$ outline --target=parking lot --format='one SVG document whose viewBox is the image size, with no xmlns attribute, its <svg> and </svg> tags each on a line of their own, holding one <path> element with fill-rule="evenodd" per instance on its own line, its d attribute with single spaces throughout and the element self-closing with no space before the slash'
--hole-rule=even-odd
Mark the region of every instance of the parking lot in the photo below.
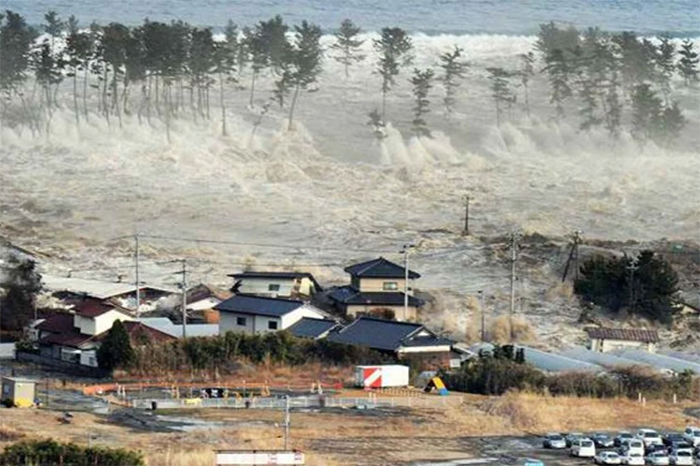
<svg viewBox="0 0 700 466">
<path fill-rule="evenodd" d="M 542 437 L 530 436 L 532 437 L 487 437 L 475 440 L 475 450 L 479 451 L 479 456 L 483 460 L 474 459 L 462 461 L 442 462 L 435 462 L 430 466 L 447 466 L 469 464 L 483 465 L 490 464 L 506 465 L 510 466 L 523 465 L 526 459 L 530 458 L 540 460 L 547 466 L 580 466 L 593 464 L 593 458 L 574 458 L 569 456 L 569 448 L 558 450 L 546 449 L 542 447 Z M 619 432 L 602 432 L 614 438 Z M 603 450 L 616 451 L 616 449 L 609 448 Z M 594 433 L 583 433 L 590 437 Z M 661 435 L 666 432 L 660 431 Z"/>
</svg>

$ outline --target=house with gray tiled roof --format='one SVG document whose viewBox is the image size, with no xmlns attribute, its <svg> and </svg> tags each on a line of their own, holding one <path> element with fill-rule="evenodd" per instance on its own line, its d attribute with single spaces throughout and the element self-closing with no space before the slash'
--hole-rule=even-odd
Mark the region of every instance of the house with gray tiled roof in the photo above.
<svg viewBox="0 0 700 466">
<path fill-rule="evenodd" d="M 327 313 L 309 304 L 302 301 L 290 299 L 281 299 L 249 295 L 235 295 L 213 307 L 220 313 L 219 327 L 221 334 L 231 331 L 252 334 L 260 334 L 287 329 L 304 318 L 311 318 L 322 319 L 329 317 Z"/>
<path fill-rule="evenodd" d="M 425 303 L 413 295 L 413 281 L 421 277 L 419 273 L 409 270 L 384 258 L 380 258 L 352 265 L 344 269 L 350 276 L 350 284 L 334 289 L 329 295 L 339 309 L 349 317 L 368 315 L 381 316 L 392 314 L 397 321 L 417 321 L 417 312 Z M 408 283 L 405 282 L 408 275 Z"/>
<path fill-rule="evenodd" d="M 421 324 L 415 323 L 392 321 L 370 317 L 360 317 L 342 329 L 330 333 L 327 338 L 331 342 L 365 347 L 394 355 L 400 359 L 420 359 L 424 361 L 432 361 L 437 366 L 448 366 L 453 359 L 460 360 L 453 350 L 454 341 L 437 335 Z"/>
</svg>

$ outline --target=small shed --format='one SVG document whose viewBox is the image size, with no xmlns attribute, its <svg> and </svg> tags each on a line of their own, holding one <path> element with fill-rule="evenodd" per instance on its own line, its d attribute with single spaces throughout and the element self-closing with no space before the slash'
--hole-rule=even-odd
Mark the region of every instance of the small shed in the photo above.
<svg viewBox="0 0 700 466">
<path fill-rule="evenodd" d="M 590 340 L 589 349 L 596 352 L 605 352 L 628 349 L 637 349 L 646 351 L 653 354 L 656 350 L 656 346 L 660 339 L 657 331 L 650 329 L 614 328 L 595 327 L 586 329 Z"/>
<path fill-rule="evenodd" d="M 1 402 L 9 406 L 22 407 L 29 407 L 34 406 L 36 381 L 28 379 L 12 377 L 2 377 L 2 391 Z"/>
</svg>

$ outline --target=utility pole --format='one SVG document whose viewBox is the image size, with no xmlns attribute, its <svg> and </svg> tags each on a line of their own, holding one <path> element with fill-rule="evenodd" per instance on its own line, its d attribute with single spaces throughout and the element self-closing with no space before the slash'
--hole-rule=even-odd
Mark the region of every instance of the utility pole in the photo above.
<svg viewBox="0 0 700 466">
<path fill-rule="evenodd" d="M 186 337 L 187 315 L 186 313 L 187 301 L 187 278 L 186 259 L 182 259 L 182 269 L 180 273 L 182 274 L 182 319 L 183 329 L 182 334 L 184 340 Z"/>
<path fill-rule="evenodd" d="M 512 342 L 514 338 L 513 331 L 513 318 L 515 310 L 515 293 L 516 271 L 517 251 L 521 237 L 520 232 L 513 231 L 510 235 L 511 264 L 510 283 L 510 314 L 509 318 L 510 336 L 510 341 Z"/>
<path fill-rule="evenodd" d="M 631 312 L 636 304 L 635 302 L 636 298 L 635 293 L 634 278 L 634 274 L 638 268 L 634 258 L 633 257 L 631 261 L 626 267 L 629 273 L 629 308 Z"/>
<path fill-rule="evenodd" d="M 405 270 L 404 283 L 404 320 L 406 320 L 408 315 L 409 293 L 409 257 L 410 249 L 416 247 L 412 244 L 404 244 L 400 253 L 404 254 L 404 266 Z"/>
<path fill-rule="evenodd" d="M 579 246 L 582 241 L 582 236 L 583 232 L 579 229 L 574 231 L 574 258 L 573 256 L 574 262 L 574 278 L 576 282 L 579 278 L 579 268 L 580 270 L 579 261 Z"/>
<path fill-rule="evenodd" d="M 290 396 L 285 394 L 285 411 L 284 434 L 284 450 L 287 451 L 289 450 L 289 437 L 291 420 L 290 413 Z"/>
<path fill-rule="evenodd" d="M 483 290 L 479 290 L 478 292 L 480 305 L 481 315 L 481 341 L 482 343 L 486 341 L 485 311 L 484 304 L 484 295 Z"/>
<path fill-rule="evenodd" d="M 469 227 L 469 211 L 470 201 L 471 199 L 469 195 L 465 195 L 465 221 L 464 225 L 463 236 L 467 236 L 470 234 Z"/>
<path fill-rule="evenodd" d="M 562 282 L 565 282 L 572 263 L 574 267 L 574 280 L 578 280 L 579 276 L 579 245 L 582 241 L 582 230 L 574 230 L 572 237 L 572 245 L 567 260 L 562 278 Z"/>
<path fill-rule="evenodd" d="M 135 311 L 137 319 L 140 315 L 140 302 L 141 298 L 140 293 L 139 265 L 139 238 L 137 233 L 134 237 L 135 241 L 135 284 L 136 290 L 135 289 L 136 304 Z"/>
</svg>

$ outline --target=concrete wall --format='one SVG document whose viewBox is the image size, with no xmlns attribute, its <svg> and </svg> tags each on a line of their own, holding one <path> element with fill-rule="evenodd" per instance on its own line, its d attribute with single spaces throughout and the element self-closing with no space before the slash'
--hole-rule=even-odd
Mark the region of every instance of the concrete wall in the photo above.
<svg viewBox="0 0 700 466">
<path fill-rule="evenodd" d="M 591 339 L 590 344 L 590 350 L 598 352 L 607 352 L 626 349 L 637 349 L 647 351 L 651 353 L 656 353 L 656 344 L 643 342 L 622 340 Z"/>
<path fill-rule="evenodd" d="M 396 321 L 417 321 L 417 310 L 414 306 L 409 306 L 406 314 L 403 305 L 398 306 L 376 305 L 348 305 L 346 311 L 348 316 L 353 317 L 357 316 L 359 314 L 367 314 L 374 310 L 387 309 L 394 311 Z"/>
</svg>

